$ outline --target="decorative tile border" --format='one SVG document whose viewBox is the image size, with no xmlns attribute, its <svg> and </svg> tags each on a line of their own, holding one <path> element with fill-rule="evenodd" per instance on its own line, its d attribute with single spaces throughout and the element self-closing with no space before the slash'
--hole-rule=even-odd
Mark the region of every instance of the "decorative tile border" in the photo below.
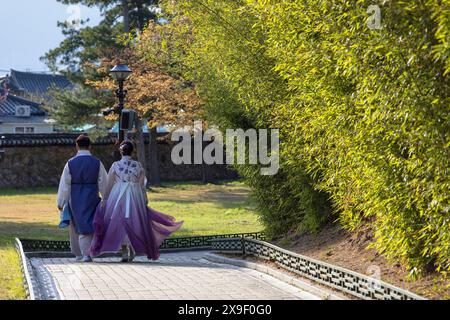
<svg viewBox="0 0 450 320">
<path fill-rule="evenodd" d="M 261 240 L 265 240 L 265 235 L 262 233 L 241 233 L 239 234 L 216 235 L 206 236 L 198 236 L 186 237 L 170 238 L 166 239 L 160 248 L 161 250 L 172 249 L 186 249 L 199 248 L 212 249 L 212 241 L 217 239 L 238 238 L 242 239 L 245 238 Z"/>
<path fill-rule="evenodd" d="M 39 300 L 60 300 L 60 295 L 57 288 L 55 281 L 50 273 L 42 263 L 42 260 L 38 259 L 32 260 L 27 257 L 30 262 L 32 269 L 31 269 L 33 273 L 32 277 L 34 277 L 36 284 L 36 290 L 39 295 Z"/>
<path fill-rule="evenodd" d="M 244 238 L 261 240 L 265 240 L 265 236 L 264 233 L 236 233 L 238 234 L 215 235 L 201 236 L 179 237 L 169 238 L 164 241 L 160 248 L 161 250 L 174 249 L 191 249 L 195 248 L 204 249 L 210 249 L 212 240 L 226 238 Z M 20 239 L 21 244 L 24 252 L 29 253 L 37 252 L 42 253 L 61 253 L 61 254 L 70 252 L 70 241 L 52 241 L 44 240 L 24 239 Z"/>
<path fill-rule="evenodd" d="M 255 239 L 241 238 L 236 238 L 232 239 L 214 239 L 212 245 L 214 250 L 226 252 L 238 252 L 252 255 L 256 257 L 272 261 L 278 265 L 290 271 L 317 282 L 334 288 L 352 295 L 359 298 L 369 300 L 425 300 L 424 298 L 405 290 L 401 289 L 377 279 L 372 278 L 341 267 L 336 266 L 285 250 L 269 243 Z"/>
<path fill-rule="evenodd" d="M 252 269 L 271 276 L 286 283 L 294 286 L 317 297 L 320 300 L 347 300 L 348 298 L 324 287 L 325 286 L 320 287 L 312 281 L 283 272 L 264 264 L 252 262 L 241 259 L 234 259 L 225 257 L 222 255 L 211 253 L 206 254 L 204 259 L 216 263 L 232 265 L 244 268 Z"/>
</svg>

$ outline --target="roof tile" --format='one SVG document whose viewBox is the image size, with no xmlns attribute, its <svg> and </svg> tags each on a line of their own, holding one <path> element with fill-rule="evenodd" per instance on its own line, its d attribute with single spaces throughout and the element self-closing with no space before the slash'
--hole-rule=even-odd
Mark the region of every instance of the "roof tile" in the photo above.
<svg viewBox="0 0 450 320">
<path fill-rule="evenodd" d="M 27 72 L 23 72 L 15 70 L 11 70 L 11 74 L 8 81 L 13 90 L 22 90 L 29 94 L 33 94 L 45 98 L 49 89 L 53 86 L 63 89 L 70 89 L 74 86 L 69 80 L 66 76 L 60 75 Z"/>
</svg>

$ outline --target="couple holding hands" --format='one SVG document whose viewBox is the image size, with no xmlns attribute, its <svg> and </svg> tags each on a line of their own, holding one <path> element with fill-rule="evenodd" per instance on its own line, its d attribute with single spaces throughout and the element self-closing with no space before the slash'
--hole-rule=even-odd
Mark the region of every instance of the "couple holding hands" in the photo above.
<svg viewBox="0 0 450 320">
<path fill-rule="evenodd" d="M 58 195 L 58 209 L 62 212 L 61 225 L 70 225 L 70 235 L 71 251 L 76 257 L 77 261 L 92 262 L 92 258 L 107 253 L 113 253 L 122 252 L 122 262 L 131 262 L 135 255 L 144 255 L 151 260 L 157 260 L 159 256 L 159 248 L 165 239 L 182 226 L 183 222 L 176 222 L 174 218 L 152 209 L 148 206 L 145 171 L 141 164 L 131 158 L 134 148 L 132 142 L 126 141 L 120 144 L 121 160 L 113 163 L 108 174 L 100 160 L 93 156 L 90 151 L 91 141 L 86 135 L 80 135 L 76 141 L 77 154 L 67 162 L 60 180 Z"/>
</svg>

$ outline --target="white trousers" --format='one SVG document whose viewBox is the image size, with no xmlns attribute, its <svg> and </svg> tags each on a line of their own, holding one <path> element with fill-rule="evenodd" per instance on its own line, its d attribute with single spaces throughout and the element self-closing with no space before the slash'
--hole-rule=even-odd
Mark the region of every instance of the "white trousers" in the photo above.
<svg viewBox="0 0 450 320">
<path fill-rule="evenodd" d="M 73 254 L 78 257 L 83 256 L 87 256 L 91 255 L 89 253 L 91 245 L 93 238 L 93 234 L 84 235 L 82 234 L 78 234 L 74 225 L 73 221 L 71 221 L 70 226 L 70 242 L 71 250 L 72 254 Z"/>
</svg>

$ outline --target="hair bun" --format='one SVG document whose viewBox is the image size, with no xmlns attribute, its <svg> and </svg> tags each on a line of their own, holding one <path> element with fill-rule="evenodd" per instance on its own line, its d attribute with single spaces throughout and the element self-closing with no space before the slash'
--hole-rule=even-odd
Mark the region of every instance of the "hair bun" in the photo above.
<svg viewBox="0 0 450 320">
<path fill-rule="evenodd" d="M 134 149 L 133 143 L 129 141 L 125 141 L 120 145 L 119 149 L 122 153 L 122 154 L 127 156 L 131 155 Z"/>
</svg>

